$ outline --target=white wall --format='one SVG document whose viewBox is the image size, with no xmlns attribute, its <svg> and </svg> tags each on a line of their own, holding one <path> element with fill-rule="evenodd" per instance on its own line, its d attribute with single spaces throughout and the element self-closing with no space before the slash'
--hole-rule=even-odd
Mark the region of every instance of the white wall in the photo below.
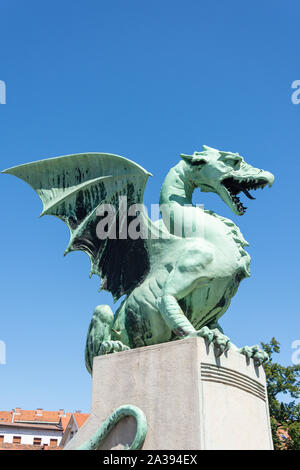
<svg viewBox="0 0 300 470">
<path fill-rule="evenodd" d="M 36 430 L 25 428 L 7 426 L 1 425 L 0 428 L 0 435 L 4 435 L 4 443 L 13 443 L 13 436 L 21 436 L 21 444 L 33 444 L 34 436 L 42 439 L 41 445 L 50 445 L 50 439 L 57 439 L 57 445 L 59 445 L 62 437 L 62 431 L 36 429 Z"/>
</svg>

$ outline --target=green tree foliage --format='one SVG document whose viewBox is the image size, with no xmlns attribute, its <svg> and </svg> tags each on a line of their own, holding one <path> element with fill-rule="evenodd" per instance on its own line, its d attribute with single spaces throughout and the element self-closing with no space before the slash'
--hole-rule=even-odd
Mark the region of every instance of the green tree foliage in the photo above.
<svg viewBox="0 0 300 470">
<path fill-rule="evenodd" d="M 261 343 L 263 349 L 269 356 L 269 361 L 264 364 L 266 376 L 269 405 L 271 421 L 271 427 L 274 445 L 274 449 L 279 450 L 287 449 L 288 450 L 300 450 L 300 403 L 295 402 L 300 396 L 300 365 L 294 365 L 285 367 L 273 361 L 273 355 L 280 352 L 280 343 L 273 337 L 269 343 Z M 281 429 L 285 429 L 290 437 L 285 443 L 279 439 L 278 432 Z M 295 399 L 288 403 L 280 402 L 277 396 L 282 393 L 289 395 L 289 397 Z"/>
<path fill-rule="evenodd" d="M 300 450 L 300 422 L 294 422 L 290 424 L 288 428 L 288 432 L 291 438 L 291 440 L 288 444 L 288 449 L 296 450 Z"/>
</svg>

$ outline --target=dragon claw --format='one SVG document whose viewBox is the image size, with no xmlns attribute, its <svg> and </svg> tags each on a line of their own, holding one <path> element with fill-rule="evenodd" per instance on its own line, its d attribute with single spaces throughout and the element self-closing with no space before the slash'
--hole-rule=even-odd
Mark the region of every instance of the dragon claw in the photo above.
<svg viewBox="0 0 300 470">
<path fill-rule="evenodd" d="M 230 339 L 222 333 L 217 329 L 210 329 L 206 326 L 204 326 L 193 334 L 188 336 L 190 337 L 194 337 L 196 336 L 201 337 L 205 339 L 209 346 L 212 342 L 213 343 L 216 349 L 216 356 L 218 357 L 230 349 Z"/>
<path fill-rule="evenodd" d="M 251 357 L 254 361 L 254 366 L 258 367 L 268 360 L 269 358 L 268 354 L 264 351 L 257 345 L 255 345 L 250 347 L 248 346 L 243 346 L 245 347 L 239 349 L 238 352 L 244 355 L 248 358 L 246 359 L 251 359 Z"/>
<path fill-rule="evenodd" d="M 212 330 L 214 334 L 214 337 L 213 342 L 215 346 L 217 351 L 216 353 L 217 357 L 221 356 L 224 353 L 230 349 L 230 338 L 225 335 L 215 328 L 214 330 Z"/>
<path fill-rule="evenodd" d="M 214 336 L 213 331 L 209 329 L 209 328 L 205 326 L 206 327 L 204 327 L 194 333 L 196 334 L 192 335 L 195 336 L 201 337 L 207 340 L 208 344 L 211 344 L 212 340 L 213 342 Z"/>
<path fill-rule="evenodd" d="M 131 349 L 129 347 L 125 345 L 120 341 L 104 341 L 101 345 L 99 351 L 99 355 L 105 355 L 111 353 L 123 351 Z"/>
</svg>

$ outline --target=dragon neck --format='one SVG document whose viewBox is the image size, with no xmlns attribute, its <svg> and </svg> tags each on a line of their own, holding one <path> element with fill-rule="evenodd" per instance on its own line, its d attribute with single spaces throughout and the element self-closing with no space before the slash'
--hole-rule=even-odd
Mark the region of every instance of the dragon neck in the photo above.
<svg viewBox="0 0 300 470">
<path fill-rule="evenodd" d="M 184 222 L 183 213 L 185 205 L 193 205 L 192 200 L 193 193 L 196 188 L 190 181 L 186 173 L 184 162 L 179 162 L 176 166 L 171 169 L 167 175 L 162 186 L 160 196 L 160 205 L 162 218 L 165 224 L 169 229 L 170 233 L 174 234 L 174 219 L 178 214 L 178 220 Z M 245 240 L 238 226 L 231 220 L 221 216 L 210 210 L 205 210 L 204 212 L 207 217 L 213 217 L 217 219 L 225 225 L 229 229 L 228 234 L 239 247 L 243 255 L 248 255 L 242 248 L 245 246 L 249 246 L 248 242 Z M 176 213 L 174 218 L 175 211 Z"/>
<path fill-rule="evenodd" d="M 160 198 L 160 205 L 164 204 L 168 206 L 183 206 L 186 204 L 192 204 L 192 197 L 195 187 L 189 180 L 186 174 L 183 161 L 180 161 L 177 165 L 170 170 L 165 179 L 161 189 Z"/>
<path fill-rule="evenodd" d="M 182 225 L 183 221 L 183 213 L 185 205 L 193 206 L 192 197 L 195 187 L 187 177 L 184 162 L 182 161 L 170 170 L 165 179 L 161 189 L 160 198 L 160 207 L 162 218 L 170 233 L 176 235 L 179 228 L 181 234 L 182 227 L 181 229 L 177 223 L 175 231 L 175 220 L 180 220 L 179 224 Z"/>
</svg>

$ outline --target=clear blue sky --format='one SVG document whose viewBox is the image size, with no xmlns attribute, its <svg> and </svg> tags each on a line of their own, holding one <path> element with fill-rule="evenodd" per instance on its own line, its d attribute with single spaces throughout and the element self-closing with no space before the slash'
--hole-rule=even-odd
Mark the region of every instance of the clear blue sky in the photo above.
<svg viewBox="0 0 300 470">
<path fill-rule="evenodd" d="M 153 174 L 146 190 L 147 204 L 158 202 L 160 187 L 169 168 L 177 163 L 179 154 L 201 150 L 202 144 L 241 153 L 249 163 L 272 172 L 276 179 L 273 187 L 257 194 L 257 201 L 249 201 L 247 215 L 236 217 L 216 195 L 197 193 L 194 201 L 235 221 L 250 244 L 252 277 L 243 281 L 235 298 L 221 322 L 227 335 L 238 345 L 255 344 L 275 336 L 281 343 L 280 362 L 291 365 L 291 342 L 300 338 L 299 317 L 299 158 L 300 106 L 291 103 L 292 82 L 300 78 L 299 37 L 300 7 L 297 1 L 265 1 L 136 0 L 32 1 L 2 0 L 0 6 L 0 77 L 7 85 L 7 105 L 0 105 L 0 145 L 1 169 L 27 162 L 60 155 L 91 151 L 115 153 L 131 158 Z M 89 258 L 83 253 L 73 253 L 64 258 L 63 253 L 68 241 L 68 228 L 54 217 L 38 218 L 42 204 L 30 187 L 14 177 L 2 175 L 0 184 L 2 206 L 1 229 L 1 318 L 0 339 L 7 345 L 7 365 L 0 365 L 1 396 L 0 410 L 16 407 L 90 411 L 91 380 L 84 366 L 83 354 L 86 334 L 93 308 L 100 303 L 112 304 L 110 294 L 97 292 L 99 281 L 95 276 L 89 281 Z"/>
</svg>

